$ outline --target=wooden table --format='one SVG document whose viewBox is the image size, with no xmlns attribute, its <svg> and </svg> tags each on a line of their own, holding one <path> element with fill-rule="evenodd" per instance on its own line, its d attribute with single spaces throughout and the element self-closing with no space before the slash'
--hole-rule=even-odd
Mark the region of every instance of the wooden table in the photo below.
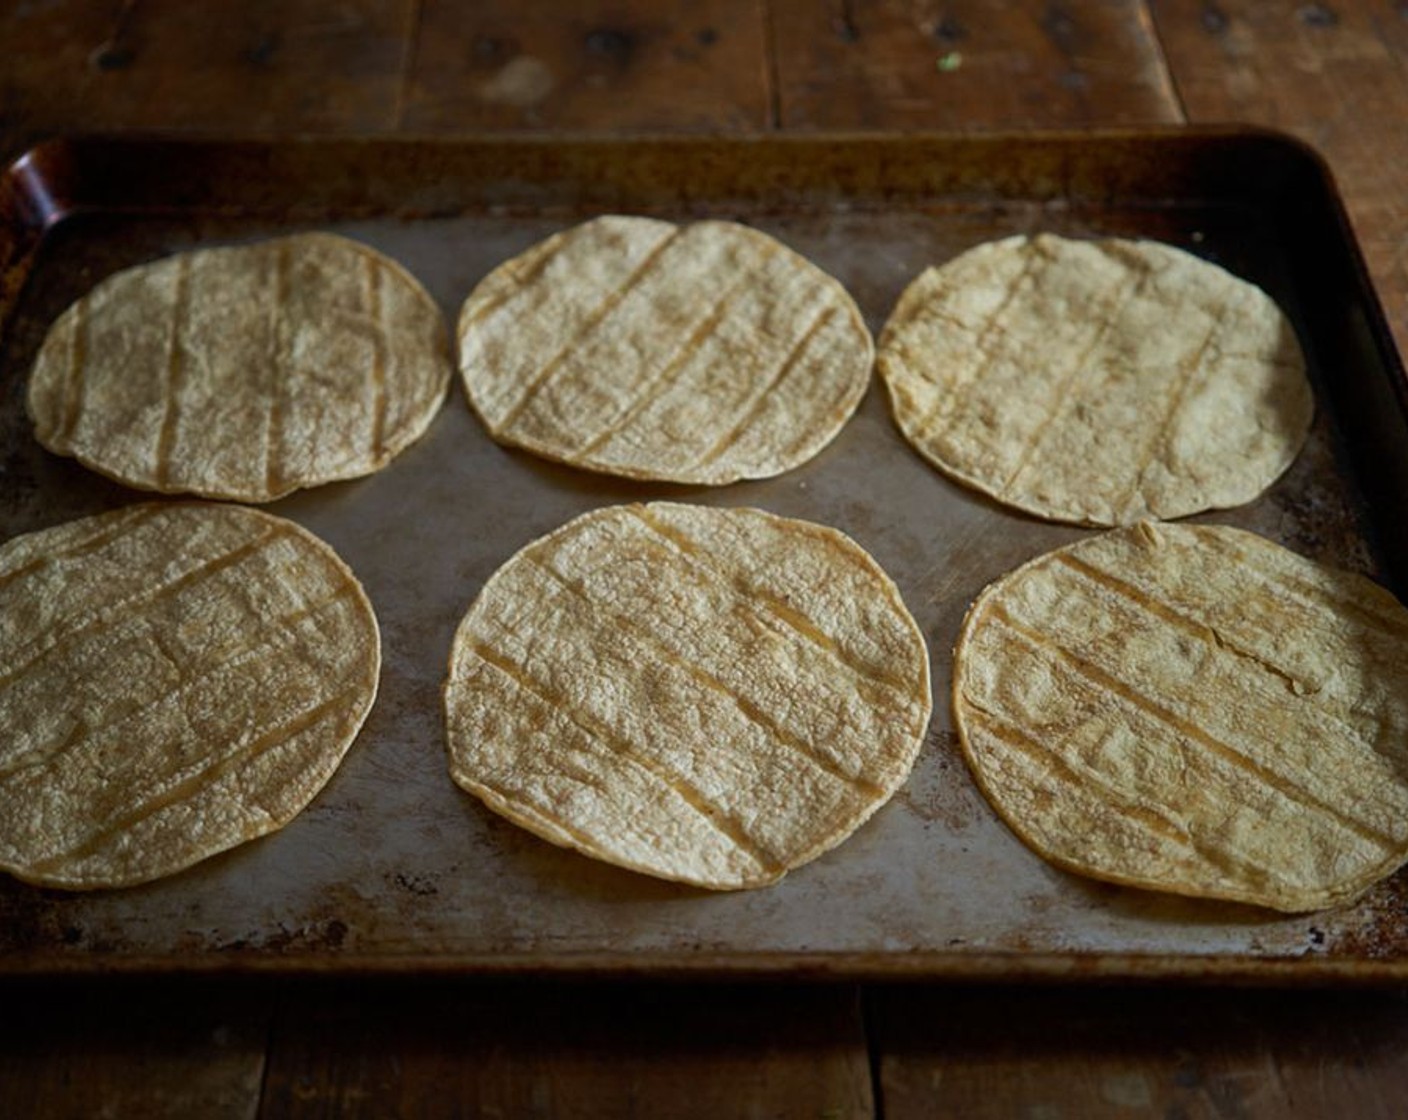
<svg viewBox="0 0 1408 1120">
<path fill-rule="evenodd" d="M 269 134 L 446 135 L 493 130 L 704 132 L 1024 128 L 1231 122 L 1271 125 L 1313 143 L 1332 165 L 1400 347 L 1408 338 L 1408 3 L 1368 0 L 1313 3 L 1187 0 L 960 3 L 884 0 L 590 0 L 586 2 L 377 0 L 188 3 L 181 0 L 13 0 L 0 6 L 0 153 L 9 159 L 43 137 L 79 130 Z M 737 983 L 267 979 L 9 981 L 0 987 L 0 1114 L 7 1116 L 445 1116 L 1170 1117 L 1399 1116 L 1408 1114 L 1408 1007 L 1401 992 Z"/>
</svg>

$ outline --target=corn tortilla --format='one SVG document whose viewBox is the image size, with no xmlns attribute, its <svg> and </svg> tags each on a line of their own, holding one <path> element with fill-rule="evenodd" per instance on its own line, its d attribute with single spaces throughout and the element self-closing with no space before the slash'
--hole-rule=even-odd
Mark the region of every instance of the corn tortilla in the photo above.
<svg viewBox="0 0 1408 1120">
<path fill-rule="evenodd" d="M 253 509 L 209 502 L 144 503 L 21 536 L 0 546 L 0 764 L 0 868 L 31 883 L 71 889 L 128 886 L 177 872 L 207 857 L 282 827 L 314 797 L 337 767 L 375 700 L 380 662 L 379 637 L 371 606 L 355 577 L 326 544 L 293 523 Z"/>
<path fill-rule="evenodd" d="M 576 467 L 626 477 L 712 485 L 779 474 L 812 458 L 835 437 L 856 409 L 870 381 L 874 342 L 852 299 L 837 280 L 763 232 L 727 221 L 704 221 L 682 226 L 650 218 L 609 215 L 560 232 L 492 271 L 467 298 L 459 317 L 460 368 L 468 399 L 494 439 Z"/>
<path fill-rule="evenodd" d="M 1207 261 L 1158 242 L 1114 239 L 1081 241 L 1040 233 L 981 244 L 917 278 L 907 287 L 880 336 L 876 366 L 887 386 L 895 419 L 907 440 L 938 470 L 1010 507 L 1050 520 L 1095 526 L 1126 525 L 1145 518 L 1171 519 L 1250 502 L 1272 484 L 1293 461 L 1308 434 L 1314 404 L 1301 349 L 1287 317 L 1262 290 Z"/>
<path fill-rule="evenodd" d="M 456 632 L 444 694 L 450 771 L 455 781 L 498 813 L 553 843 L 653 876 L 721 890 L 763 886 L 841 842 L 888 800 L 910 772 L 932 709 L 926 647 L 896 588 L 871 557 L 838 531 L 749 509 L 715 509 L 660 502 L 593 510 L 522 549 L 490 578 Z"/>
<path fill-rule="evenodd" d="M 1096 878 L 1168 892 L 1240 901 L 1293 913 L 1346 903 L 1408 859 L 1408 611 L 1386 590 L 1364 577 L 1324 566 L 1241 529 L 1144 523 L 1086 539 L 1038 558 L 992 584 L 972 605 L 955 652 L 954 710 L 966 759 L 990 802 L 1022 840 L 1057 866 Z"/>
<path fill-rule="evenodd" d="M 394 261 L 358 242 L 326 233 L 306 233 L 239 246 L 192 250 L 128 269 L 104 280 L 61 315 L 47 334 L 30 377 L 27 402 L 37 438 L 46 448 L 136 489 L 260 503 L 301 488 L 375 473 L 424 433 L 445 398 L 452 372 L 447 334 L 440 310 L 418 282 Z"/>
</svg>

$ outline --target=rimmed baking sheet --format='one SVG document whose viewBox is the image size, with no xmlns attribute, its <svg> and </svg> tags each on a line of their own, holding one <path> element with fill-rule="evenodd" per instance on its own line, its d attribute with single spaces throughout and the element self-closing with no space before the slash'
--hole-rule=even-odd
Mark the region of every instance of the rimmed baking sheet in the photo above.
<svg viewBox="0 0 1408 1120">
<path fill-rule="evenodd" d="M 1014 515 L 945 480 L 906 447 L 875 384 L 855 419 L 818 459 L 776 479 L 713 489 L 630 483 L 561 468 L 494 445 L 471 414 L 457 385 L 426 438 L 377 476 L 296 495 L 267 507 L 306 525 L 337 548 L 367 586 L 383 624 L 385 666 L 379 704 L 340 771 L 314 804 L 283 831 L 145 888 L 73 896 L 0 879 L 0 972 L 262 969 L 973 977 L 1232 978 L 1275 981 L 1408 978 L 1408 875 L 1395 876 L 1350 908 L 1298 918 L 1105 886 L 1052 870 L 1013 838 L 978 794 L 958 753 L 947 703 L 950 651 L 966 606 L 987 582 L 1028 558 L 1087 532 Z M 1150 236 L 1185 247 L 1262 285 L 1289 311 L 1308 349 L 1320 408 L 1309 445 L 1289 472 L 1257 503 L 1203 519 L 1251 528 L 1306 554 L 1408 588 L 1408 441 L 1402 372 L 1331 182 L 1312 153 L 1273 133 L 1221 130 L 1038 135 L 755 138 L 214 141 L 125 138 L 61 140 L 26 154 L 0 184 L 0 538 L 144 498 L 39 449 L 22 411 L 23 382 L 47 326 L 68 303 L 112 270 L 178 250 L 312 228 L 332 229 L 385 250 L 419 276 L 451 318 L 472 285 L 494 265 L 551 232 L 600 212 L 732 217 L 771 232 L 843 280 L 877 331 L 901 289 L 919 270 L 983 239 L 1024 231 Z M 718 895 L 631 875 L 545 844 L 492 815 L 447 778 L 438 699 L 452 629 L 488 574 L 527 540 L 596 505 L 661 497 L 721 505 L 751 505 L 840 527 L 872 552 L 895 578 L 931 646 L 937 705 L 915 774 L 894 801 L 843 845 L 767 890 Z"/>
</svg>

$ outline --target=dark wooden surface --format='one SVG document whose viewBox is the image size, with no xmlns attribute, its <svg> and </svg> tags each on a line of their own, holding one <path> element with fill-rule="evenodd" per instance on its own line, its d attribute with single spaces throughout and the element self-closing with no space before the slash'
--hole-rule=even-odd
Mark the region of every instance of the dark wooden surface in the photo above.
<svg viewBox="0 0 1408 1120">
<path fill-rule="evenodd" d="M 435 134 L 490 130 L 707 131 L 1042 128 L 1238 121 L 1274 126 L 1313 143 L 1334 169 L 1400 346 L 1408 339 L 1408 5 L 1401 2 L 1254 3 L 1249 0 L 935 2 L 931 0 L 497 0 L 468 4 L 437 0 L 221 0 L 10 0 L 0 4 L 0 153 L 9 158 L 43 136 L 96 129 L 216 133 Z M 606 1116 L 997 1117 L 1395 1117 L 1408 1115 L 1408 1004 L 1400 991 L 1271 991 L 902 985 L 476 982 L 468 980 L 145 980 L 9 982 L 0 987 L 0 1116 L 281 1117 Z"/>
</svg>

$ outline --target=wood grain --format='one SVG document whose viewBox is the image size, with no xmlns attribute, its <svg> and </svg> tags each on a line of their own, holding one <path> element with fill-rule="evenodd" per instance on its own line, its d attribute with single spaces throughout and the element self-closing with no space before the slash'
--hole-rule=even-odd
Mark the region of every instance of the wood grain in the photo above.
<svg viewBox="0 0 1408 1120">
<path fill-rule="evenodd" d="M 1116 0 L 1094 3 L 1058 3 L 1021 0 L 944 3 L 907 0 L 772 0 L 769 6 L 780 126 L 784 128 L 854 128 L 861 127 L 959 129 L 1167 122 L 1180 120 L 1158 45 L 1144 16 L 1144 3 Z"/>
<path fill-rule="evenodd" d="M 574 986 L 450 983 L 430 985 L 371 985 L 334 992 L 316 988 L 317 999 L 286 997 L 276 1023 L 260 1115 L 269 1118 L 362 1117 L 550 1116 L 564 1120 L 628 1117 L 713 1120 L 727 1116 L 807 1117 L 846 1120 L 874 1115 L 867 1055 L 857 992 L 853 988 L 665 987 L 595 983 Z"/>
<path fill-rule="evenodd" d="M 5 44 L 4 62 L 0 67 L 0 159 L 11 158 L 42 136 L 72 126 L 83 118 L 78 108 L 96 65 L 95 53 L 111 32 L 122 8 L 121 0 L 77 0 L 60 8 L 31 4 L 0 5 L 0 43 Z"/>
<path fill-rule="evenodd" d="M 0 987 L 0 1000 L 8 1011 L 0 1021 L 0 1114 L 13 1117 L 141 1117 L 153 1120 L 199 1116 L 206 1120 L 253 1120 L 257 1112 L 270 1016 L 268 998 L 259 991 L 242 991 L 221 983 L 50 983 L 43 985 L 21 982 Z"/>
<path fill-rule="evenodd" d="M 0 42 L 24 44 L 8 84 L 10 101 L 34 134 L 65 128 L 362 132 L 395 128 L 417 0 L 347 0 L 333 6 L 316 0 L 255 0 L 246 4 L 192 4 L 178 0 L 80 0 L 77 4 L 11 4 L 0 16 Z"/>
<path fill-rule="evenodd" d="M 415 37 L 414 53 L 399 124 L 409 131 L 464 131 L 488 128 L 557 128 L 679 131 L 761 129 L 770 124 L 765 48 L 758 0 L 664 0 L 658 3 L 613 3 L 600 0 L 568 6 L 496 0 L 468 5 L 446 0 L 426 0 Z"/>
<path fill-rule="evenodd" d="M 1404 188 L 1404 168 L 1408 166 L 1408 6 L 1364 0 L 1307 3 L 1243 0 L 1155 0 L 1150 5 L 1178 93 L 1190 120 L 1257 123 L 1288 131 L 1314 146 L 1328 161 L 1341 190 L 1400 348 L 1408 347 L 1408 208 Z"/>
<path fill-rule="evenodd" d="M 1130 991 L 885 989 L 872 995 L 870 1014 L 879 1061 L 880 1104 L 887 1120 L 934 1118 L 1078 1117 L 1089 1120 L 1152 1116 L 1193 1120 L 1234 1117 L 1240 1120 L 1283 1120 L 1288 1117 L 1353 1117 L 1357 1120 L 1397 1118 L 1408 1092 L 1408 1007 L 1402 993 L 1323 993 Z"/>
<path fill-rule="evenodd" d="M 99 126 L 138 120 L 161 105 L 165 127 L 259 131 L 272 130 L 364 131 L 392 126 L 407 54 L 405 38 L 411 14 L 410 0 L 348 0 L 333 6 L 313 0 L 262 0 L 232 7 L 214 19 L 206 7 L 173 0 L 141 0 L 95 56 L 98 72 L 83 106 Z"/>
</svg>

